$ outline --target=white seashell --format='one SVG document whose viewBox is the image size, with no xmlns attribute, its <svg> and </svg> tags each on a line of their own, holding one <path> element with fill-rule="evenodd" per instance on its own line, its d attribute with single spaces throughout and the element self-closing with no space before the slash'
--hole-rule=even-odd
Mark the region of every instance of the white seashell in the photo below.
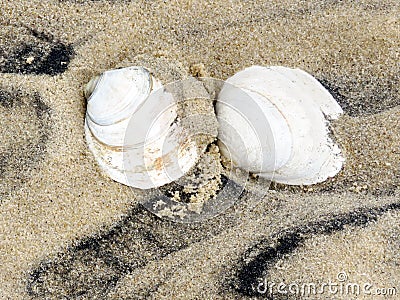
<svg viewBox="0 0 400 300">
<path fill-rule="evenodd" d="M 237 73 L 225 82 L 219 95 L 216 107 L 217 117 L 220 124 L 218 136 L 222 155 L 229 157 L 235 166 L 276 182 L 293 185 L 304 185 L 318 183 L 336 175 L 341 170 L 344 160 L 340 148 L 333 142 L 329 135 L 328 120 L 338 118 L 343 112 L 340 106 L 323 86 L 314 78 L 303 70 L 276 66 L 272 67 L 253 66 Z"/>
<path fill-rule="evenodd" d="M 127 185 L 144 189 L 158 187 L 171 182 L 181 177 L 195 165 L 198 156 L 196 143 L 189 138 L 189 133 L 175 121 L 177 117 L 177 106 L 171 94 L 165 91 L 161 83 L 156 79 L 144 67 L 129 67 L 107 71 L 92 79 L 85 88 L 85 95 L 87 99 L 87 109 L 85 127 L 86 139 L 89 147 L 103 171 L 116 181 Z"/>
</svg>

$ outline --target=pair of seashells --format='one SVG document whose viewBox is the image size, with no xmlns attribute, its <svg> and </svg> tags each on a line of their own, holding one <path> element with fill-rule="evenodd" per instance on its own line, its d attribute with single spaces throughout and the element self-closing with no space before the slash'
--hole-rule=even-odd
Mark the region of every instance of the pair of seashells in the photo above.
<svg viewBox="0 0 400 300">
<path fill-rule="evenodd" d="M 116 181 L 131 186 L 143 189 L 158 187 L 177 180 L 193 168 L 209 143 L 217 137 L 220 153 L 236 167 L 276 182 L 292 185 L 306 185 L 321 182 L 336 175 L 342 167 L 344 160 L 340 149 L 330 137 L 329 120 L 337 119 L 343 112 L 340 106 L 325 88 L 314 78 L 302 70 L 276 66 L 269 67 L 253 66 L 239 72 L 218 86 L 215 93 L 215 114 L 182 115 L 187 99 L 181 95 L 192 94 L 190 99 L 204 97 L 203 93 L 190 93 L 200 81 L 194 79 L 165 86 L 144 67 L 134 66 L 107 71 L 92 79 L 85 88 L 87 107 L 85 130 L 88 145 L 103 171 Z M 218 130 L 205 132 L 203 124 L 216 115 Z M 198 135 L 210 136 L 199 142 Z M 183 122 L 188 117 L 190 122 Z"/>
</svg>

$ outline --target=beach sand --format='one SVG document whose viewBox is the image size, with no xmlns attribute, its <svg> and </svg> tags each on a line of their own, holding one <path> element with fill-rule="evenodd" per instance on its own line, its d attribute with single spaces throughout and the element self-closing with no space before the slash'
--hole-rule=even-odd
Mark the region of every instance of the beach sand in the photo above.
<svg viewBox="0 0 400 300">
<path fill-rule="evenodd" d="M 275 299 L 349 299 L 356 296 L 327 290 L 315 294 L 283 293 L 275 288 L 266 294 L 256 288 L 264 281 L 297 285 L 313 283 L 319 287 L 330 282 L 341 284 L 353 283 L 362 286 L 358 299 L 398 299 L 400 292 L 400 105 L 400 4 L 397 0 L 333 1 L 118 1 L 26 1 L 0 1 L 0 299 L 253 299 L 271 297 Z M 261 200 L 245 190 L 237 203 L 218 217 L 199 224 L 180 224 L 158 219 L 139 204 L 146 192 L 119 184 L 102 174 L 86 144 L 84 134 L 85 102 L 82 89 L 92 76 L 121 65 L 136 65 L 150 60 L 162 62 L 154 65 L 159 71 L 176 69 L 224 80 L 246 67 L 253 65 L 280 65 L 300 68 L 310 73 L 324 84 L 344 108 L 345 115 L 332 125 L 334 134 L 346 157 L 346 163 L 341 173 L 324 183 L 309 187 L 274 186 Z M 379 287 L 397 295 L 377 295 Z M 166 83 L 177 79 L 172 75 L 161 79 Z M 371 284 L 370 295 L 362 287 Z"/>
</svg>

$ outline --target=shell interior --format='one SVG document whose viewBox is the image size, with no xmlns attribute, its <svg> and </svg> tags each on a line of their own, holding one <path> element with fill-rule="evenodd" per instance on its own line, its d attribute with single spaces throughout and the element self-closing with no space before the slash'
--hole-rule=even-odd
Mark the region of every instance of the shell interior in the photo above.
<svg viewBox="0 0 400 300">
<path fill-rule="evenodd" d="M 330 139 L 329 124 L 329 119 L 335 119 L 343 113 L 342 109 L 334 99 L 317 80 L 302 70 L 282 67 L 268 67 L 254 66 L 237 73 L 226 81 L 218 97 L 217 108 L 218 118 L 221 122 L 219 137 L 224 147 L 221 147 L 224 155 L 231 155 L 237 167 L 244 169 L 277 182 L 294 185 L 312 184 L 321 182 L 337 174 L 342 167 L 344 159 L 340 152 L 340 148 Z M 236 134 L 246 142 L 241 141 L 237 138 L 232 138 Z"/>
</svg>

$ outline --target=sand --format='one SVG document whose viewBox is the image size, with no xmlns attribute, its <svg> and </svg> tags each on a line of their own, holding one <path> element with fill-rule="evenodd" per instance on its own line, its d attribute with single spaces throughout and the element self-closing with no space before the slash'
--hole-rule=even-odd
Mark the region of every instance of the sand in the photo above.
<svg viewBox="0 0 400 300">
<path fill-rule="evenodd" d="M 0 299 L 257 299 L 267 296 L 257 291 L 257 285 L 265 280 L 290 284 L 339 282 L 345 272 L 345 283 L 372 284 L 373 296 L 361 293 L 358 299 L 397 299 L 400 294 L 399 254 L 400 213 L 400 116 L 399 63 L 400 33 L 398 1 L 210 1 L 0 1 L 0 3 L 0 199 Z M 208 76 L 224 80 L 238 71 L 253 64 L 298 67 L 318 78 L 332 93 L 345 110 L 345 116 L 333 124 L 334 133 L 347 158 L 343 171 L 335 178 L 311 187 L 273 186 L 261 200 L 245 190 L 239 202 L 218 217 L 199 224 L 181 224 L 158 219 L 139 204 L 146 192 L 118 184 L 102 174 L 86 145 L 84 137 L 85 102 L 82 89 L 91 77 L 109 68 L 143 62 L 144 58 L 163 62 L 155 65 L 160 71 L 176 69 L 195 75 Z M 308 299 L 350 299 L 356 296 L 325 291 L 317 295 L 308 295 Z M 293 293 L 285 295 L 274 289 L 273 299 L 307 299 Z M 379 287 L 398 294 L 390 296 L 376 295 Z"/>
</svg>

